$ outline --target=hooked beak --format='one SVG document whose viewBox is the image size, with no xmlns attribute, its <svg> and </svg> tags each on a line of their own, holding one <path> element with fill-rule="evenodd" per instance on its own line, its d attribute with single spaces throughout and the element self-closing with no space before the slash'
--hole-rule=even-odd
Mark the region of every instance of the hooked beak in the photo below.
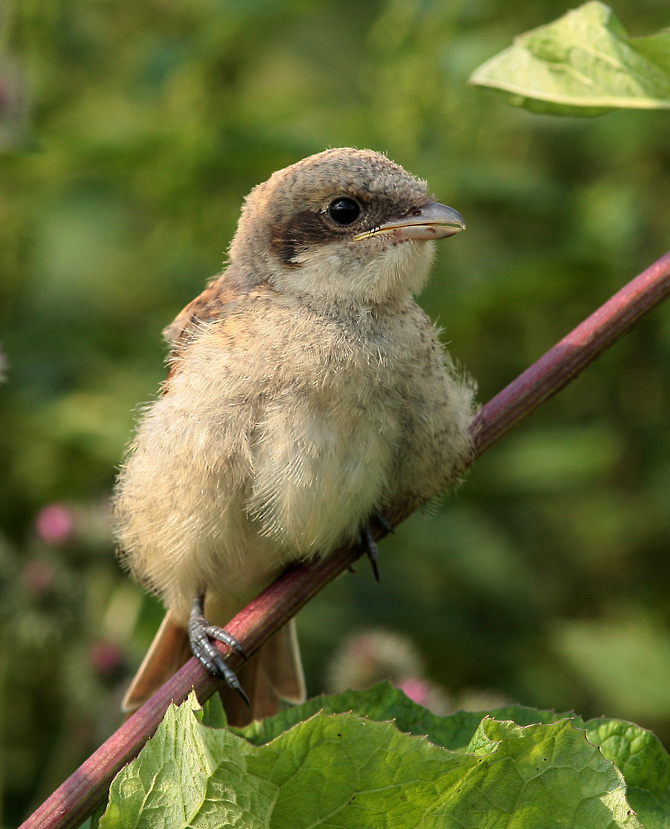
<svg viewBox="0 0 670 829">
<path fill-rule="evenodd" d="M 359 234 L 353 238 L 356 242 L 379 235 L 392 235 L 394 241 L 431 240 L 449 237 L 456 234 L 465 229 L 466 225 L 461 215 L 452 208 L 437 202 L 431 202 L 419 208 L 415 208 L 407 215 L 397 219 L 393 219 L 377 227 Z"/>
</svg>

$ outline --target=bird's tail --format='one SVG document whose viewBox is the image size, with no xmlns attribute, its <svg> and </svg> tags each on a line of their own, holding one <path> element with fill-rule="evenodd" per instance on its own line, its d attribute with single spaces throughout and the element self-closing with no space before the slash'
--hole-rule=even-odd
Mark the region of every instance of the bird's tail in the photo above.
<svg viewBox="0 0 670 829">
<path fill-rule="evenodd" d="M 282 700 L 296 704 L 305 700 L 304 678 L 294 620 L 290 620 L 237 671 L 240 682 L 250 700 L 251 706 L 247 708 L 237 692 L 223 686 L 219 691 L 230 725 L 243 726 L 255 719 L 261 719 L 274 714 L 280 710 Z M 122 709 L 127 715 L 132 714 L 146 701 L 192 656 L 187 631 L 176 622 L 172 614 L 168 610 L 154 639 L 123 700 Z"/>
</svg>

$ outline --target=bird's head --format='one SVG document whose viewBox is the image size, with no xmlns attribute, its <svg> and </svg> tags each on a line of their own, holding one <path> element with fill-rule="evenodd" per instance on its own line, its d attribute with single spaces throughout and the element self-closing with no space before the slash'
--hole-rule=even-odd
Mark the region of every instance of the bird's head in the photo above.
<svg viewBox="0 0 670 829">
<path fill-rule="evenodd" d="M 329 150 L 307 158 L 273 174 L 270 179 L 254 188 L 246 200 L 230 253 L 231 262 L 252 267 L 258 276 L 281 292 L 315 297 L 331 302 L 370 305 L 396 301 L 420 289 L 425 282 L 432 257 L 432 241 L 453 235 L 465 228 L 464 220 L 455 210 L 433 200 L 427 192 L 426 183 L 416 178 L 381 154 L 373 151 L 344 148 Z"/>
</svg>

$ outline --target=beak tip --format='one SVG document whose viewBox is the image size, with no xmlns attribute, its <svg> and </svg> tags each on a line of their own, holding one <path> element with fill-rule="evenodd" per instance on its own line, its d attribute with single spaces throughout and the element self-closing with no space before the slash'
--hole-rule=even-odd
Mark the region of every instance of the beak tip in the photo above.
<svg viewBox="0 0 670 829">
<path fill-rule="evenodd" d="M 430 202 L 415 210 L 410 214 L 397 219 L 393 219 L 372 230 L 361 233 L 354 237 L 355 241 L 368 239 L 379 234 L 393 234 L 395 241 L 408 241 L 417 240 L 430 241 L 450 237 L 466 229 L 465 221 L 458 211 L 441 203 Z"/>
<path fill-rule="evenodd" d="M 423 209 L 424 219 L 429 223 L 434 223 L 432 227 L 440 229 L 437 238 L 445 238 L 454 235 L 466 229 L 466 223 L 460 213 L 453 208 L 447 206 L 440 203 L 433 203 L 428 205 Z"/>
</svg>

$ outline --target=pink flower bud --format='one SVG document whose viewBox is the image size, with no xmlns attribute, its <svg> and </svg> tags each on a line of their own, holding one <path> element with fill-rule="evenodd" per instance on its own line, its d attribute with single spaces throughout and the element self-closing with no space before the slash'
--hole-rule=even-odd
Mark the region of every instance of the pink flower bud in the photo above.
<svg viewBox="0 0 670 829">
<path fill-rule="evenodd" d="M 42 541 L 50 545 L 58 545 L 67 542 L 73 534 L 75 524 L 73 515 L 69 508 L 60 503 L 54 503 L 45 507 L 39 512 L 36 522 L 37 532 Z"/>
<path fill-rule="evenodd" d="M 428 702 L 430 694 L 430 688 L 426 682 L 417 678 L 409 678 L 398 684 L 398 687 L 413 701 L 421 705 L 426 706 Z"/>
<path fill-rule="evenodd" d="M 89 655 L 92 667 L 95 673 L 102 677 L 111 676 L 117 673 L 122 664 L 123 658 L 121 650 L 118 646 L 108 641 L 100 640 L 90 648 Z"/>
</svg>

